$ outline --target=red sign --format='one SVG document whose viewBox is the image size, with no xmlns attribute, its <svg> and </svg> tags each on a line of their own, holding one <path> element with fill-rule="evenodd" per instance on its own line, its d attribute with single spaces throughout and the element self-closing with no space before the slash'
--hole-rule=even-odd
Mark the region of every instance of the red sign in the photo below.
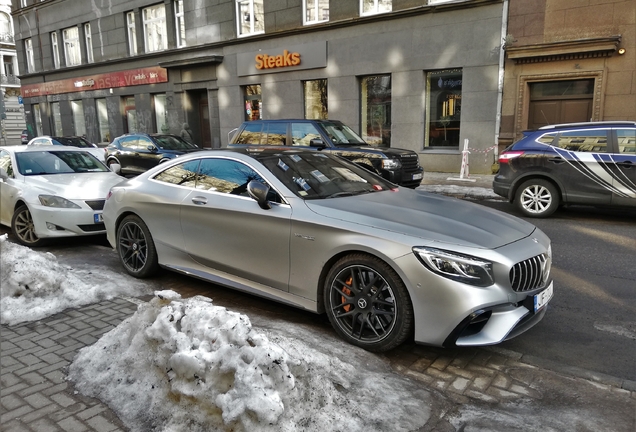
<svg viewBox="0 0 636 432">
<path fill-rule="evenodd" d="M 21 91 L 22 97 L 34 97 L 46 95 L 112 88 L 168 82 L 167 69 L 156 66 L 150 67 L 88 76 L 21 86 Z"/>
</svg>

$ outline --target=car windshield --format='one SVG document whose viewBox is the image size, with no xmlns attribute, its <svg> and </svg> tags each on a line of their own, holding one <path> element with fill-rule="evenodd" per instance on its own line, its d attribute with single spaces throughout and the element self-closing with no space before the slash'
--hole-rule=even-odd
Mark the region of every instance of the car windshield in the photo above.
<svg viewBox="0 0 636 432">
<path fill-rule="evenodd" d="M 396 186 L 367 170 L 339 157 L 317 152 L 295 152 L 291 151 L 257 156 L 260 162 L 291 190 L 298 196 L 304 199 L 321 199 L 357 195 L 381 191 L 390 190 Z"/>
<path fill-rule="evenodd" d="M 53 144 L 56 145 L 73 146 L 81 148 L 91 148 L 94 146 L 83 139 L 79 137 L 52 137 Z"/>
<path fill-rule="evenodd" d="M 366 144 L 361 137 L 360 137 L 351 129 L 347 126 L 341 123 L 323 122 L 322 125 L 325 131 L 330 138 L 333 143 L 338 145 L 355 144 Z"/>
<path fill-rule="evenodd" d="M 18 171 L 24 176 L 92 172 L 107 172 L 109 169 L 89 153 L 84 151 L 35 151 L 31 152 L 20 152 L 16 153 L 16 159 L 18 167 Z"/>
<path fill-rule="evenodd" d="M 196 149 L 197 146 L 186 141 L 181 138 L 175 136 L 169 135 L 160 135 L 158 136 L 153 136 L 154 141 L 155 141 L 159 148 L 166 150 L 185 150 Z"/>
</svg>

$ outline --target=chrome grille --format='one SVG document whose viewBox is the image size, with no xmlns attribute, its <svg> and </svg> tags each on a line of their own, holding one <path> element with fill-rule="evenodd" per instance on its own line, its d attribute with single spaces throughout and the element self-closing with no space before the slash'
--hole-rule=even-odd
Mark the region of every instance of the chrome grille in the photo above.
<svg viewBox="0 0 636 432">
<path fill-rule="evenodd" d="M 85 201 L 88 206 L 92 208 L 90 209 L 97 210 L 103 210 L 104 204 L 105 204 L 105 200 L 92 200 L 88 201 Z"/>
<path fill-rule="evenodd" d="M 517 292 L 523 292 L 535 289 L 543 285 L 549 276 L 550 266 L 550 259 L 548 254 L 541 254 L 518 263 L 514 265 L 510 271 L 510 279 L 513 290 Z"/>
</svg>

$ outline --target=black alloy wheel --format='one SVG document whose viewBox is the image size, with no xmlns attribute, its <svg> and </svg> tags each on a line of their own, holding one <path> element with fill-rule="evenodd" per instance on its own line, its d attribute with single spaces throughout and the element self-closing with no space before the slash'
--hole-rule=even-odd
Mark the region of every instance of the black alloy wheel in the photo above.
<svg viewBox="0 0 636 432">
<path fill-rule="evenodd" d="M 144 278 L 154 275 L 158 269 L 158 258 L 152 237 L 148 228 L 141 218 L 135 215 L 131 215 L 124 218 L 118 227 L 116 239 L 117 243 L 117 252 L 124 267 L 128 273 L 137 278 Z"/>
<path fill-rule="evenodd" d="M 390 266 L 378 258 L 361 254 L 352 254 L 341 259 L 330 269 L 325 286 L 325 305 L 330 322 L 338 334 L 347 341 L 370 351 L 379 352 L 386 351 L 396 347 L 405 341 L 411 335 L 413 324 L 413 313 L 411 301 L 404 283 Z"/>
<path fill-rule="evenodd" d="M 35 228 L 32 216 L 27 206 L 22 205 L 15 211 L 12 217 L 11 226 L 13 234 L 15 235 L 19 243 L 25 246 L 34 247 L 42 245 L 45 241 L 38 237 L 35 232 Z"/>
</svg>

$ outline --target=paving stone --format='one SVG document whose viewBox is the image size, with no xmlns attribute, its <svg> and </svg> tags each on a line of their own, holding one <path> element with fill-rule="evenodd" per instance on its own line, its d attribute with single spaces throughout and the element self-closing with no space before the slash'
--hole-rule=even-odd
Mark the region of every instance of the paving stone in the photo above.
<svg viewBox="0 0 636 432">
<path fill-rule="evenodd" d="M 0 391 L 0 397 L 4 397 L 6 395 L 12 394 L 12 393 L 21 391 L 22 390 L 29 387 L 27 383 L 21 382 L 20 382 L 10 387 L 3 387 Z"/>
<path fill-rule="evenodd" d="M 51 404 L 51 400 L 44 396 L 36 393 L 28 396 L 24 397 L 24 401 L 25 401 L 30 404 L 33 408 L 38 409 Z"/>
<path fill-rule="evenodd" d="M 46 380 L 43 376 L 36 372 L 31 372 L 20 376 L 21 380 L 22 380 L 31 385 L 35 385 L 40 384 L 46 381 Z"/>
<path fill-rule="evenodd" d="M 32 348 L 37 348 L 37 345 L 29 340 L 21 340 L 15 344 L 23 350 L 28 350 Z"/>
<path fill-rule="evenodd" d="M 22 376 L 39 370 L 44 367 L 48 367 L 48 364 L 44 362 L 40 362 L 27 367 L 23 367 L 18 370 L 15 370 L 14 373 L 19 376 Z"/>
<path fill-rule="evenodd" d="M 492 377 L 485 377 L 481 376 L 483 377 L 477 377 L 473 379 L 472 386 L 478 391 L 485 391 L 490 385 L 492 381 Z"/>
<path fill-rule="evenodd" d="M 472 379 L 475 375 L 475 373 L 469 370 L 460 368 L 450 365 L 446 368 L 446 370 L 445 371 L 462 377 L 468 379 Z"/>
<path fill-rule="evenodd" d="M 84 404 L 79 402 L 74 401 L 74 403 L 64 408 L 57 411 L 49 416 L 52 420 L 58 422 L 66 418 L 74 417 L 76 413 L 83 411 L 88 407 Z"/>
<path fill-rule="evenodd" d="M 507 361 L 508 359 L 505 357 L 497 354 L 493 354 L 485 366 L 489 368 L 495 369 L 498 370 L 502 370 L 506 367 Z"/>
<path fill-rule="evenodd" d="M 431 367 L 439 370 L 443 370 L 450 364 L 453 359 L 449 357 L 443 356 L 441 356 L 436 359 L 431 365 Z"/>
<path fill-rule="evenodd" d="M 33 408 L 28 405 L 23 405 L 13 410 L 0 414 L 0 424 L 4 424 L 9 421 L 19 418 L 33 411 Z"/>
<path fill-rule="evenodd" d="M 2 388 L 10 387 L 17 384 L 21 382 L 21 379 L 12 373 L 3 373 L 0 379 L 0 383 Z"/>
<path fill-rule="evenodd" d="M 520 395 L 515 393 L 510 392 L 496 387 L 490 386 L 486 391 L 486 393 L 496 398 L 501 399 L 516 399 L 520 397 Z"/>
<path fill-rule="evenodd" d="M 40 418 L 46 416 L 59 410 L 59 407 L 55 404 L 52 403 L 28 414 L 21 417 L 21 421 L 27 424 L 31 423 Z"/>
<path fill-rule="evenodd" d="M 444 372 L 433 368 L 429 368 L 426 370 L 426 374 L 430 375 L 435 378 L 442 379 L 449 381 L 450 381 L 456 377 L 450 373 Z"/>
<path fill-rule="evenodd" d="M 18 395 L 25 397 L 31 394 L 33 394 L 52 386 L 52 383 L 48 382 L 46 382 L 39 384 L 30 386 L 18 392 Z"/>
<path fill-rule="evenodd" d="M 536 375 L 536 368 L 532 367 L 533 368 L 524 368 L 515 367 L 506 369 L 506 373 L 514 379 L 519 381 L 526 385 L 530 385 L 534 382 Z"/>
<path fill-rule="evenodd" d="M 11 421 L 2 423 L 2 431 L 5 432 L 32 432 L 32 429 L 28 428 L 28 427 L 18 420 L 13 420 Z"/>
<path fill-rule="evenodd" d="M 99 415 L 91 418 L 86 421 L 91 426 L 98 432 L 110 432 L 118 429 L 118 427 L 107 420 L 103 417 Z"/>
<path fill-rule="evenodd" d="M 69 362 L 68 360 L 64 359 L 59 359 L 62 360 L 55 364 L 50 365 L 44 368 L 40 369 L 40 373 L 47 374 L 53 371 L 58 370 L 67 366 L 68 366 Z"/>
<path fill-rule="evenodd" d="M 72 417 L 69 417 L 57 422 L 58 426 L 62 428 L 65 432 L 83 432 L 89 429 L 87 426 L 78 420 Z"/>
<path fill-rule="evenodd" d="M 450 389 L 448 390 L 454 391 L 459 393 L 463 393 L 468 387 L 469 386 L 471 381 L 469 379 L 461 378 L 463 377 L 458 377 L 452 382 L 448 388 Z"/>
<path fill-rule="evenodd" d="M 32 424 L 31 427 L 35 430 L 39 432 L 54 432 L 63 431 L 58 426 L 50 420 L 48 419 L 40 419 Z"/>
<path fill-rule="evenodd" d="M 472 364 L 485 367 L 489 360 L 491 356 L 491 354 L 485 351 L 479 351 L 475 356 L 471 362 L 471 364 Z"/>
<path fill-rule="evenodd" d="M 50 364 L 53 364 L 58 362 L 62 360 L 59 356 L 53 353 L 47 353 L 49 354 L 41 355 L 39 356 L 41 360 L 42 360 Z"/>
<path fill-rule="evenodd" d="M 100 404 L 98 404 L 83 411 L 78 413 L 77 417 L 83 420 L 85 420 L 93 417 L 99 414 L 104 411 L 106 407 Z"/>
<path fill-rule="evenodd" d="M 422 372 L 429 368 L 431 366 L 432 362 L 431 360 L 424 358 L 420 358 L 420 359 L 414 362 L 410 367 L 412 369 L 417 371 Z"/>
<path fill-rule="evenodd" d="M 21 362 L 29 366 L 40 363 L 40 359 L 32 354 L 28 354 L 23 356 L 17 355 L 16 356 Z"/>
<path fill-rule="evenodd" d="M 20 362 L 16 359 L 11 355 L 6 353 L 1 350 L 0 351 L 3 355 L 0 358 L 0 366 L 5 367 L 7 367 Z"/>
<path fill-rule="evenodd" d="M 495 376 L 492 382 L 492 385 L 504 389 L 506 389 L 511 385 L 512 381 L 510 378 L 502 374 L 497 374 L 499 375 Z"/>
<path fill-rule="evenodd" d="M 11 394 L 0 398 L 0 403 L 4 409 L 3 411 L 7 411 L 15 409 L 21 406 L 25 403 L 23 399 L 18 396 L 14 394 Z"/>
<path fill-rule="evenodd" d="M 44 395 L 49 396 L 60 392 L 66 390 L 68 386 L 68 382 L 63 382 L 59 384 L 58 384 L 46 389 L 42 392 Z"/>
<path fill-rule="evenodd" d="M 529 387 L 523 386 L 517 384 L 513 384 L 507 389 L 510 391 L 524 395 L 536 399 L 540 399 L 543 397 L 541 393 Z"/>
<path fill-rule="evenodd" d="M 7 341 L 4 341 L 0 342 L 0 351 L 4 352 L 17 348 L 18 346 L 11 342 Z"/>
<path fill-rule="evenodd" d="M 483 393 L 469 389 L 464 392 L 464 396 L 470 397 L 471 398 L 480 400 L 485 402 L 494 403 L 498 403 L 499 401 L 497 398 L 490 395 L 485 394 Z"/>
<path fill-rule="evenodd" d="M 64 408 L 66 408 L 76 403 L 76 401 L 67 395 L 63 393 L 59 393 L 57 394 L 51 395 L 51 400 L 55 401 L 57 404 Z"/>
</svg>

